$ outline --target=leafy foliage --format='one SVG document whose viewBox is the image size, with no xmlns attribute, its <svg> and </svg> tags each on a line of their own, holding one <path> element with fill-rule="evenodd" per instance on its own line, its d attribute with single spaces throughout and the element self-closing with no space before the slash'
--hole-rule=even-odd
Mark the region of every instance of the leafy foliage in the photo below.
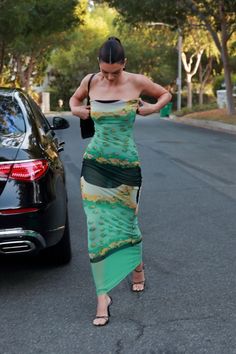
<svg viewBox="0 0 236 354">
<path fill-rule="evenodd" d="M 214 77 L 213 84 L 213 92 L 216 97 L 217 95 L 217 90 L 225 90 L 225 84 L 224 75 L 218 75 Z M 236 94 L 236 74 L 232 74 L 231 77 L 232 82 L 234 87 L 234 91 Z"/>
<path fill-rule="evenodd" d="M 79 22 L 79 18 L 75 18 L 75 8 L 78 4 L 77 0 L 57 0 L 57 3 L 53 0 L 23 0 L 19 1 L 9 0 L 0 2 L 0 34 L 1 64 L 1 71 L 8 66 L 12 71 L 14 85 L 18 82 L 22 86 L 28 88 L 30 79 L 34 70 L 37 66 L 42 68 L 41 61 L 46 62 L 49 54 L 52 49 L 65 41 L 65 33 L 75 24 Z"/>
<path fill-rule="evenodd" d="M 164 22 L 170 25 L 174 29 L 180 27 L 183 33 L 189 30 L 189 23 L 188 19 L 194 17 L 196 26 L 204 28 L 205 30 L 209 32 L 221 56 L 224 68 L 224 72 L 227 91 L 228 110 L 231 115 L 235 112 L 232 93 L 232 85 L 230 73 L 228 40 L 229 41 L 236 29 L 236 0 L 179 0 L 175 1 L 169 0 L 162 1 L 152 0 L 144 0 L 141 2 L 137 2 L 134 0 L 102 0 L 104 1 L 117 9 L 129 23 L 146 22 Z"/>
<path fill-rule="evenodd" d="M 157 31 L 155 27 L 139 26 L 130 26 L 124 23 L 122 19 L 118 19 L 116 11 L 103 5 L 97 5 L 88 12 L 84 19 L 84 24 L 75 30 L 68 39 L 68 47 L 59 49 L 52 54 L 51 63 L 53 67 L 52 72 L 55 78 L 51 85 L 53 100 L 56 104 L 59 98 L 62 98 L 65 103 L 65 108 L 72 93 L 78 86 L 82 78 L 89 73 L 98 71 L 97 57 L 99 48 L 106 39 L 111 35 L 119 37 L 123 43 L 128 60 L 126 69 L 129 71 L 144 74 L 163 85 L 167 85 L 175 80 L 177 61 L 177 54 L 176 49 L 172 45 L 175 41 L 176 34 L 167 29 Z"/>
</svg>

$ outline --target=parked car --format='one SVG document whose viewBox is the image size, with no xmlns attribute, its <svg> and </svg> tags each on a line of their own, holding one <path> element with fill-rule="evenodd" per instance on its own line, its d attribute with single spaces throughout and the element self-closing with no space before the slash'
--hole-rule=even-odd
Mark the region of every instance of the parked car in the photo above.
<svg viewBox="0 0 236 354">
<path fill-rule="evenodd" d="M 65 264 L 71 260 L 71 249 L 67 205 L 67 195 L 65 181 L 65 171 L 59 155 L 63 148 L 64 141 L 59 142 L 55 130 L 68 128 L 69 124 L 67 120 L 61 117 L 54 117 L 51 125 L 31 97 L 19 89 L 0 88 L 0 255 L 25 254 L 35 254 L 40 252 L 57 264 Z"/>
</svg>

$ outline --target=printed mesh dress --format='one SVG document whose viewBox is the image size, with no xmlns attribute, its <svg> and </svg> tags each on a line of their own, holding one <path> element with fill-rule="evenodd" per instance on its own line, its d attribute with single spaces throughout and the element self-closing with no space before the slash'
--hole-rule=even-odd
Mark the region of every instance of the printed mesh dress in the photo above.
<svg viewBox="0 0 236 354">
<path fill-rule="evenodd" d="M 135 143 L 133 139 L 133 127 L 139 100 L 122 101 L 124 100 L 109 101 L 93 100 L 91 104 L 91 116 L 94 121 L 95 133 L 84 154 L 81 175 L 81 189 L 84 209 L 87 218 L 88 244 L 89 254 L 97 295 L 107 293 L 114 287 L 142 262 L 142 237 L 138 226 L 137 215 L 139 197 L 141 185 L 141 172 L 139 159 Z"/>
</svg>

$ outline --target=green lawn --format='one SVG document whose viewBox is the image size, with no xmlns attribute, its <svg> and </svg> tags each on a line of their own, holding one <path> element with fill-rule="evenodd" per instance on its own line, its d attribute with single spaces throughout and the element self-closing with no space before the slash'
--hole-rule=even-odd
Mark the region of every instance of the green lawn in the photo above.
<svg viewBox="0 0 236 354">
<path fill-rule="evenodd" d="M 190 113 L 186 115 L 184 115 L 184 118 L 190 118 L 204 120 L 209 120 L 218 121 L 229 124 L 233 124 L 236 125 L 236 114 L 234 115 L 228 115 L 226 109 L 212 109 L 214 110 L 209 110 L 205 111 L 197 112 Z"/>
</svg>

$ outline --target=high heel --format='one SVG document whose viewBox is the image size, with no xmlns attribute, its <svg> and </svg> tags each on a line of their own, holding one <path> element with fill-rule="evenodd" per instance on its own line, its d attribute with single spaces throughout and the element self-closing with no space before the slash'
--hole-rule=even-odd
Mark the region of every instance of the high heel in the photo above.
<svg viewBox="0 0 236 354">
<path fill-rule="evenodd" d="M 101 316 L 95 316 L 95 319 L 93 320 L 100 319 L 105 319 L 105 322 L 103 323 L 99 323 L 97 324 L 93 322 L 93 325 L 96 326 L 104 326 L 108 324 L 109 322 L 109 317 L 111 316 L 110 311 L 110 307 L 113 303 L 112 297 L 110 295 L 109 298 L 110 300 L 108 305 L 107 308 L 107 315 Z"/>
<path fill-rule="evenodd" d="M 132 281 L 132 285 L 131 288 L 132 292 L 143 292 L 145 288 L 145 276 L 144 279 L 140 281 L 134 282 L 136 281 Z M 140 270 L 136 269 L 134 269 L 135 272 L 140 273 L 144 271 L 144 265 L 142 265 L 142 268 Z M 134 289 L 135 284 L 136 285 L 143 285 L 143 288 L 141 289 Z"/>
</svg>

